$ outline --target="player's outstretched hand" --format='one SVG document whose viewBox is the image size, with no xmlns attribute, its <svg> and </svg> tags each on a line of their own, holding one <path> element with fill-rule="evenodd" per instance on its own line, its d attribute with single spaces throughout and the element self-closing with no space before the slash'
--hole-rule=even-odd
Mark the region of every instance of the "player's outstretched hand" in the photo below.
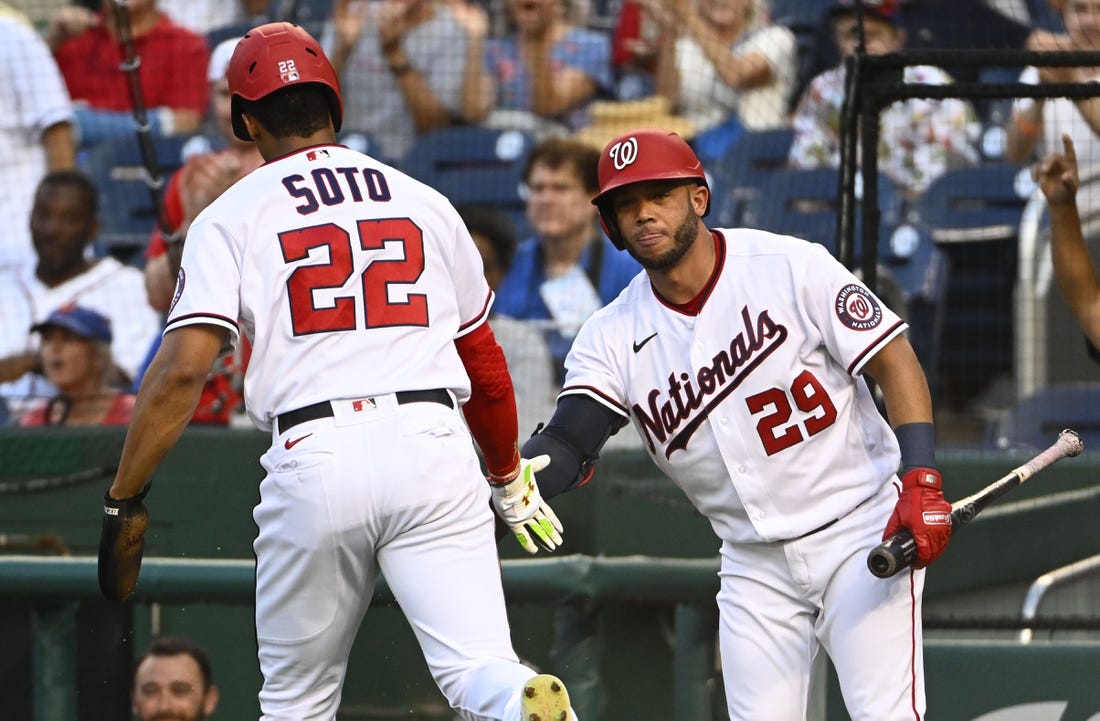
<svg viewBox="0 0 1100 721">
<path fill-rule="evenodd" d="M 130 596 L 137 581 L 141 565 L 144 547 L 144 537 L 148 522 L 148 513 L 142 501 L 149 491 L 150 484 L 146 483 L 137 495 L 124 499 L 115 499 L 105 493 L 103 504 L 103 515 L 98 555 L 98 578 L 101 592 L 107 600 L 124 601 Z"/>
<path fill-rule="evenodd" d="M 934 469 L 921 467 L 909 470 L 902 477 L 902 492 L 883 534 L 883 540 L 890 538 L 903 528 L 910 530 L 914 537 L 916 554 L 913 566 L 921 569 L 937 559 L 945 549 L 952 533 L 951 506 L 945 499 L 942 492 L 942 478 L 940 473 Z"/>
<path fill-rule="evenodd" d="M 540 545 L 548 551 L 556 549 L 562 542 L 563 526 L 553 510 L 541 497 L 534 474 L 550 464 L 549 455 L 540 455 L 528 460 L 521 458 L 518 473 L 512 480 L 501 483 L 490 481 L 493 504 L 499 516 L 510 528 L 523 548 L 530 554 L 536 554 Z"/>
</svg>

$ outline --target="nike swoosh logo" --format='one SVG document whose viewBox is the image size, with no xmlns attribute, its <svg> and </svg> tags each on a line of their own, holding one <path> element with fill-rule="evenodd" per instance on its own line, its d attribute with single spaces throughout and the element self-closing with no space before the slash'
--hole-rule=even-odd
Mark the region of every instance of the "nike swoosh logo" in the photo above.
<svg viewBox="0 0 1100 721">
<path fill-rule="evenodd" d="M 644 345 L 658 335 L 655 331 L 653 334 L 647 337 L 640 341 L 633 341 L 633 352 L 637 353 L 641 350 Z"/>
<path fill-rule="evenodd" d="M 303 440 L 311 436 L 312 436 L 312 432 L 301 437 L 292 440 L 288 438 L 283 445 L 286 450 L 290 450 L 296 445 Z"/>
</svg>

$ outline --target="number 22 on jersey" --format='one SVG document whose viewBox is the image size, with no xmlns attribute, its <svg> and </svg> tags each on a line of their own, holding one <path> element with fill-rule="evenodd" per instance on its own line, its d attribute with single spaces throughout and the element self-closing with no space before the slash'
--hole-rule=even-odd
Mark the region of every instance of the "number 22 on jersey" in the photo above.
<svg viewBox="0 0 1100 721">
<path fill-rule="evenodd" d="M 280 233 L 278 237 L 285 263 L 293 263 L 307 258 L 312 248 L 328 248 L 329 262 L 298 267 L 291 274 L 287 284 L 294 335 L 356 330 L 356 299 L 351 296 L 336 297 L 332 308 L 317 308 L 313 300 L 314 290 L 342 288 L 354 273 L 354 239 L 343 227 L 330 223 Z M 399 243 L 403 250 L 402 257 L 372 260 L 361 273 L 363 316 L 366 329 L 399 326 L 428 326 L 427 296 L 423 294 L 409 294 L 403 303 L 389 300 L 388 289 L 390 285 L 415 283 L 424 271 L 425 262 L 422 231 L 409 217 L 359 220 L 356 225 L 358 247 L 364 251 L 381 250 L 389 243 Z"/>
</svg>

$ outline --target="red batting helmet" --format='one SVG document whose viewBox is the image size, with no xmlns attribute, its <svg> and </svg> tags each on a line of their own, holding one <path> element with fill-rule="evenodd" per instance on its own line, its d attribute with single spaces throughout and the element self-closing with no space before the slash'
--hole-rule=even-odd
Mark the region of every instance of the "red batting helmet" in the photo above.
<svg viewBox="0 0 1100 721">
<path fill-rule="evenodd" d="M 255 101 L 292 84 L 315 83 L 324 87 L 327 91 L 334 128 L 339 131 L 342 121 L 342 102 L 337 74 L 318 42 L 302 28 L 288 22 L 274 22 L 251 29 L 238 43 L 225 73 L 231 96 L 231 115 L 234 134 L 242 140 L 252 140 L 243 122 L 240 100 Z"/>
<path fill-rule="evenodd" d="M 613 244 L 621 250 L 624 245 L 610 201 L 613 191 L 627 185 L 644 181 L 692 179 L 709 188 L 701 162 L 688 144 L 676 133 L 661 129 L 639 129 L 612 139 L 602 151 L 598 166 L 599 193 L 591 200 L 599 211 L 604 228 Z M 705 211 L 709 212 L 709 200 Z"/>
</svg>

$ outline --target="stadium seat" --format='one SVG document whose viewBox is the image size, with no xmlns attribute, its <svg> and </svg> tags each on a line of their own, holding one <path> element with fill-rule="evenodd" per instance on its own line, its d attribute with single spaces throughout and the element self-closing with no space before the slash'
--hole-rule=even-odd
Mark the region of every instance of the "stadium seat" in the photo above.
<svg viewBox="0 0 1100 721">
<path fill-rule="evenodd" d="M 838 188 L 839 181 L 838 170 L 834 168 L 803 169 L 776 167 L 757 177 L 757 185 L 754 193 L 746 202 L 742 217 L 743 225 L 796 236 L 825 245 L 835 254 L 837 247 L 835 234 L 837 214 L 840 208 Z M 880 226 L 886 227 L 898 224 L 901 198 L 890 180 L 880 174 L 878 185 L 878 204 L 881 214 Z M 861 229 L 861 214 L 857 211 L 855 239 L 858 247 Z M 857 177 L 857 197 L 861 197 L 860 184 Z"/>
<path fill-rule="evenodd" d="M 481 127 L 456 127 L 439 130 L 420 136 L 400 163 L 401 169 L 447 196 L 454 205 L 480 205 L 498 208 L 507 214 L 523 238 L 526 230 L 523 172 L 527 158 L 534 146 L 534 139 L 531 135 L 515 130 L 490 129 Z"/>
<path fill-rule="evenodd" d="M 1021 448 L 1041 450 L 1054 443 L 1060 431 L 1066 428 L 1072 429 L 1080 435 L 1087 450 L 1100 448 L 1100 382 L 1071 382 L 1047 386 L 1018 401 L 1004 418 L 991 426 L 989 437 L 992 447 L 999 449 Z"/>
<path fill-rule="evenodd" d="M 708 165 L 707 170 L 711 176 L 712 196 L 711 225 L 718 227 L 738 227 L 744 224 L 744 214 L 747 204 L 757 193 L 758 186 L 770 171 L 785 167 L 789 150 L 793 139 L 793 129 L 786 127 L 772 130 L 747 131 L 739 136 L 717 163 Z"/>
<path fill-rule="evenodd" d="M 878 202 L 881 212 L 877 245 L 877 291 L 888 305 L 910 323 L 909 338 L 925 369 L 930 385 L 935 386 L 939 362 L 948 274 L 947 257 L 935 244 L 928 229 L 914 224 L 902 223 L 901 199 L 892 182 L 880 174 L 878 188 Z M 837 256 L 836 227 L 838 209 L 838 171 L 832 168 L 804 169 L 781 168 L 769 172 L 745 210 L 745 225 L 784 234 L 792 235 L 824 245 L 833 255 Z M 854 268 L 858 273 L 861 262 L 862 217 L 856 212 Z"/>
<path fill-rule="evenodd" d="M 953 402 L 966 405 L 976 401 L 976 410 L 984 414 L 1000 412 L 1010 401 L 999 392 L 987 393 L 999 380 L 1002 387 L 1013 372 L 1013 298 L 1016 279 L 1020 224 L 1025 206 L 1034 188 L 1027 167 L 1004 163 L 995 163 L 951 170 L 934 180 L 909 209 L 908 220 L 927 228 L 937 246 L 947 254 L 951 270 L 948 286 L 940 372 L 941 383 Z"/>
<path fill-rule="evenodd" d="M 96 253 L 113 255 L 123 262 L 131 262 L 146 245 L 150 235 L 157 223 L 155 207 L 148 183 L 149 174 L 142 157 L 136 136 L 100 144 L 91 150 L 84 164 L 86 171 L 98 186 L 100 200 L 100 233 L 96 246 Z M 185 149 L 191 142 L 193 135 L 172 137 L 154 137 L 152 142 L 158 169 L 164 185 L 175 170 L 182 166 L 185 158 Z"/>
</svg>

